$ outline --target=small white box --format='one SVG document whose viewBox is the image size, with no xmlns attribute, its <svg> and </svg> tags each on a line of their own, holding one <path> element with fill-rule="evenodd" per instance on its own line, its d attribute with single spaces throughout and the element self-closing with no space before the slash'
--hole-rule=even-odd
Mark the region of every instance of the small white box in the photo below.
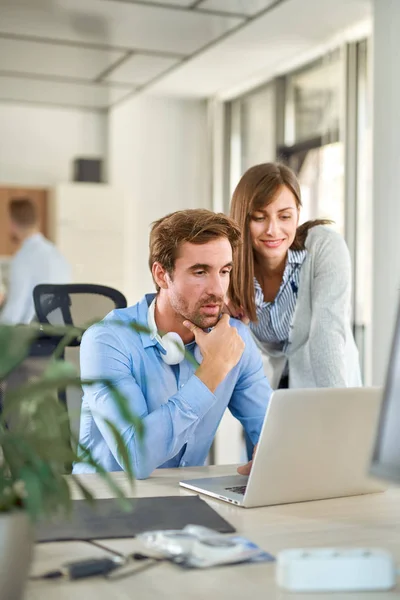
<svg viewBox="0 0 400 600">
<path fill-rule="evenodd" d="M 309 549 L 302 548 L 298 549 L 290 549 L 279 552 L 277 557 L 276 576 L 278 585 L 290 591 L 304 592 L 309 591 L 345 591 L 388 590 L 396 586 L 396 568 L 391 554 L 383 549 L 365 548 L 344 549 L 340 548 L 319 548 Z"/>
</svg>

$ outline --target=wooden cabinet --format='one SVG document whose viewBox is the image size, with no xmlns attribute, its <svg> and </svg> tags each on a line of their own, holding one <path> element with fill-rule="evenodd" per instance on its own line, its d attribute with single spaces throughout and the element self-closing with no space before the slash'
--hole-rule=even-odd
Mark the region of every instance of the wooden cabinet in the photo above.
<svg viewBox="0 0 400 600">
<path fill-rule="evenodd" d="M 36 205 L 38 213 L 40 230 L 46 237 L 48 230 L 47 206 L 48 196 L 48 190 L 37 188 L 26 188 L 6 186 L 0 186 L 0 257 L 8 257 L 13 255 L 18 248 L 17 244 L 11 240 L 9 233 L 9 225 L 8 204 L 11 199 L 25 197 L 31 199 Z"/>
</svg>

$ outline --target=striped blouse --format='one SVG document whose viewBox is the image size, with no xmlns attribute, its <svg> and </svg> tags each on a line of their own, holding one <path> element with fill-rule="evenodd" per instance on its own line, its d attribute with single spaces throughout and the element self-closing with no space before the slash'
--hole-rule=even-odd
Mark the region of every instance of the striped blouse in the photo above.
<svg viewBox="0 0 400 600">
<path fill-rule="evenodd" d="M 290 329 L 293 317 L 298 294 L 300 271 L 307 254 L 306 250 L 293 251 L 289 249 L 285 268 L 281 285 L 275 299 L 271 302 L 265 302 L 262 289 L 256 278 L 254 278 L 256 312 L 258 320 L 257 322 L 250 323 L 251 330 L 257 339 L 261 342 L 269 344 L 273 349 L 285 352 L 287 347 Z"/>
</svg>

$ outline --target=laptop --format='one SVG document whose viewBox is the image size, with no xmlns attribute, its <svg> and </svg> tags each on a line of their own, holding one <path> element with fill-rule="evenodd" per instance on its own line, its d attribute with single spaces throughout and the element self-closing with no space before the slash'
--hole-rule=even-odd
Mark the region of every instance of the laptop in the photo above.
<svg viewBox="0 0 400 600">
<path fill-rule="evenodd" d="M 381 388 L 359 388 L 282 389 L 272 392 L 251 472 L 249 477 L 238 475 L 187 480 L 179 481 L 182 487 L 243 507 L 254 507 L 324 499 L 384 491 L 384 485 L 368 476 L 368 472 L 383 393 Z"/>
</svg>

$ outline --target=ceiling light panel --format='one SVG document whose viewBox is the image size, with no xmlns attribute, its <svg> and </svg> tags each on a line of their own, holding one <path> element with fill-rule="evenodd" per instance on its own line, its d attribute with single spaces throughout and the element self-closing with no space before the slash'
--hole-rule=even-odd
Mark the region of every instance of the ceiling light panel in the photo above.
<svg viewBox="0 0 400 600">
<path fill-rule="evenodd" d="M 235 17 L 212 15 L 195 11 L 177 11 L 153 6 L 124 2 L 100 0 L 55 0 L 50 9 L 41 9 L 36 0 L 30 0 L 29 5 L 12 4 L 8 5 L 0 4 L 0 32 L 70 41 L 97 44 L 110 47 L 150 50 L 162 53 L 190 54 L 239 25 L 244 20 Z"/>
<path fill-rule="evenodd" d="M 198 10 L 212 10 L 237 14 L 242 14 L 248 16 L 252 16 L 277 2 L 274 0 L 206 0 L 198 6 Z"/>
<path fill-rule="evenodd" d="M 130 93 L 130 89 L 125 87 L 121 88 L 113 87 L 111 85 L 89 84 L 80 84 L 29 79 L 29 78 L 0 76 L 0 100 L 6 100 L 36 102 L 66 106 L 72 106 L 92 108 L 106 108 Z"/>
<path fill-rule="evenodd" d="M 106 78 L 107 81 L 121 83 L 142 85 L 148 82 L 179 62 L 175 59 L 137 54 L 134 54 L 120 65 L 109 73 Z"/>
<path fill-rule="evenodd" d="M 168 6 L 188 8 L 194 3 L 194 0 L 140 0 L 142 3 L 155 4 L 163 5 Z"/>
<path fill-rule="evenodd" d="M 39 75 L 88 79 L 89 80 L 95 79 L 98 75 L 122 58 L 125 53 L 118 51 L 91 49 L 79 47 L 64 46 L 55 44 L 0 38 L 0 71 Z"/>
</svg>

